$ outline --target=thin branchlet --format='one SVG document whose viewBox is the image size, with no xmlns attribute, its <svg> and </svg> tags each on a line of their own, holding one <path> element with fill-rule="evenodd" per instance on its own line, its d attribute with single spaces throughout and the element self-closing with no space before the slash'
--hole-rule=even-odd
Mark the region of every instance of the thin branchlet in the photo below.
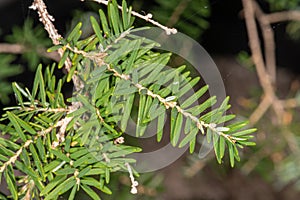
<svg viewBox="0 0 300 200">
<path fill-rule="evenodd" d="M 65 130 L 66 125 L 68 124 L 70 119 L 66 118 L 64 118 L 60 120 L 52 126 L 51 126 L 44 130 L 37 132 L 37 135 L 31 140 L 27 140 L 24 144 L 9 160 L 2 165 L 0 169 L 0 173 L 2 173 L 9 165 L 14 164 L 23 151 L 23 150 L 27 148 L 33 143 L 40 137 L 44 137 L 48 134 L 53 130 L 60 127 L 60 131 L 63 131 L 62 128 Z M 53 142 L 52 144 L 52 148 L 54 148 L 60 144 L 57 142 Z M 61 139 L 63 138 L 59 138 L 57 139 Z"/>
<path fill-rule="evenodd" d="M 146 14 L 148 15 L 143 15 L 137 12 L 133 11 L 131 13 L 132 15 L 142 19 L 153 24 L 154 25 L 162 29 L 166 32 L 167 35 L 175 34 L 177 33 L 177 29 L 173 28 L 169 28 L 152 19 L 153 15 L 150 13 Z M 109 1 L 105 0 L 92 0 L 94 1 L 101 4 L 108 5 L 109 3 Z M 118 5 L 118 7 L 121 11 L 122 10 L 122 6 Z"/>
<path fill-rule="evenodd" d="M 131 181 L 131 192 L 132 194 L 136 194 L 138 192 L 137 188 L 138 184 L 138 181 L 136 181 L 133 175 L 133 172 L 131 166 L 130 167 L 129 163 L 126 162 L 125 165 L 127 168 L 129 175 L 129 177 Z"/>
<path fill-rule="evenodd" d="M 209 123 L 205 123 L 205 122 L 200 120 L 195 116 L 183 109 L 179 106 L 178 107 L 177 102 L 173 101 L 168 101 L 164 98 L 159 95 L 152 92 L 152 91 L 138 83 L 134 84 L 129 75 L 123 74 L 119 74 L 116 70 L 112 68 L 107 64 L 106 63 L 108 71 L 114 72 L 113 73 L 113 75 L 120 78 L 124 80 L 131 81 L 131 84 L 135 86 L 139 91 L 146 90 L 147 92 L 146 94 L 152 97 L 153 98 L 157 98 L 166 108 L 167 109 L 172 108 L 176 108 L 179 113 L 180 113 L 187 118 L 189 118 L 194 122 L 196 123 L 197 127 L 201 132 L 203 134 L 205 133 L 203 127 L 209 129 L 213 132 L 218 134 L 218 135 L 223 137 L 233 144 L 236 141 L 232 139 L 231 136 L 217 130 L 215 126 L 213 126 L 213 124 Z"/>
<path fill-rule="evenodd" d="M 27 140 L 23 146 L 13 155 L 15 156 L 13 156 L 6 162 L 2 165 L 0 169 L 0 173 L 4 172 L 5 169 L 10 165 L 15 163 L 15 162 L 21 154 L 23 150 L 24 149 L 28 147 L 29 147 L 29 145 L 33 143 L 33 140 Z"/>
<path fill-rule="evenodd" d="M 204 123 L 206 122 L 200 120 L 195 116 L 183 109 L 174 101 L 169 101 L 159 95 L 154 93 L 150 90 L 142 85 L 138 83 L 133 83 L 133 82 L 130 76 L 126 74 L 121 74 L 116 70 L 109 65 L 110 64 L 105 63 L 104 59 L 107 54 L 99 51 L 99 55 L 95 55 L 95 53 L 91 53 L 80 50 L 76 48 L 71 47 L 70 45 L 66 45 L 66 48 L 73 52 L 77 54 L 80 54 L 85 57 L 92 60 L 99 66 L 106 66 L 108 71 L 112 72 L 114 76 L 127 81 L 130 81 L 132 85 L 136 87 L 139 91 L 145 90 L 147 95 L 152 97 L 153 98 L 157 98 L 166 108 L 167 109 L 177 109 L 177 111 L 187 118 L 189 118 L 195 123 L 197 127 L 201 132 L 203 134 L 205 134 L 204 128 L 209 129 L 214 133 L 218 134 L 219 136 L 223 137 L 231 143 L 234 144 L 236 141 L 229 135 L 217 130 L 215 124 L 211 123 Z"/>
<path fill-rule="evenodd" d="M 37 11 L 40 20 L 43 24 L 45 29 L 48 33 L 49 37 L 52 41 L 54 45 L 59 45 L 61 40 L 64 38 L 58 33 L 58 32 L 53 23 L 55 21 L 54 17 L 50 15 L 45 4 L 43 0 L 34 0 L 32 4 L 29 8 Z M 83 82 L 80 80 L 78 76 L 74 75 L 73 74 L 72 78 L 74 85 L 76 91 L 80 91 L 84 86 Z M 71 59 L 66 59 L 65 64 L 65 69 L 69 72 L 71 68 L 72 64 L 70 60 Z M 57 50 L 61 58 L 64 53 L 64 49 L 61 48 Z"/>
<path fill-rule="evenodd" d="M 60 113 L 69 112 L 69 108 L 46 108 L 30 107 L 23 107 L 25 108 L 20 107 L 19 110 L 28 112 L 29 111 L 40 112 L 44 112 L 48 113 L 46 112 L 50 113 L 48 112 L 56 113 Z"/>
</svg>

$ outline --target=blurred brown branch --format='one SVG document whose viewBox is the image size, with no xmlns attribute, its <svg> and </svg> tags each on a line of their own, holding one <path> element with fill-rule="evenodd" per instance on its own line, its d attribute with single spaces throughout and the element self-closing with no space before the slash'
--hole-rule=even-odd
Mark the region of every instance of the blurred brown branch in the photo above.
<svg viewBox="0 0 300 200">
<path fill-rule="evenodd" d="M 264 91 L 265 96 L 258 107 L 250 117 L 250 123 L 254 124 L 261 118 L 271 105 L 274 110 L 278 118 L 278 122 L 281 123 L 284 111 L 280 102 L 279 102 L 272 84 L 272 77 L 269 71 L 267 71 L 267 68 L 261 48 L 261 43 L 259 37 L 258 29 L 256 23 L 256 19 L 255 14 L 257 10 L 258 5 L 252 0 L 242 0 L 244 8 L 244 12 L 248 34 L 249 41 L 249 45 L 252 53 L 252 58 L 254 63 L 256 67 L 257 74 L 261 85 Z M 269 36 L 269 32 L 273 30 L 265 29 L 264 39 L 265 37 L 269 41 L 274 38 Z M 274 61 L 275 57 L 271 57 L 268 63 L 274 63 L 273 59 Z M 261 24 L 264 28 L 268 28 L 267 27 L 264 20 Z M 271 47 L 275 48 L 275 45 L 270 45 L 269 46 L 267 42 L 268 50 Z M 269 55 L 269 52 L 264 52 L 266 53 L 265 57 Z M 269 69 L 274 67 L 270 66 Z M 262 15 L 262 12 L 259 13 Z M 259 115 L 256 114 L 259 113 Z"/>
<path fill-rule="evenodd" d="M 290 101 L 285 103 L 285 100 L 281 100 L 277 97 L 276 92 L 276 62 L 274 33 L 271 27 L 271 23 L 277 22 L 284 19 L 288 19 L 293 17 L 288 17 L 285 18 L 281 17 L 282 13 L 288 14 L 284 12 L 269 14 L 265 14 L 261 9 L 259 5 L 253 0 L 242 0 L 244 8 L 244 17 L 245 17 L 248 34 L 250 48 L 252 53 L 252 58 L 254 63 L 256 67 L 257 73 L 259 80 L 264 92 L 264 96 L 261 101 L 259 105 L 250 117 L 250 122 L 253 124 L 257 123 L 264 115 L 270 106 L 274 111 L 276 115 L 278 125 L 283 125 L 285 116 L 287 111 L 285 109 L 291 105 Z M 259 34 L 256 22 L 257 19 L 263 36 L 264 50 L 264 54 L 262 53 L 261 46 L 261 42 L 259 38 Z M 295 11 L 288 11 L 292 13 L 286 16 L 293 16 L 294 20 L 296 15 Z M 293 106 L 296 106 L 295 102 L 293 102 Z"/>
<path fill-rule="evenodd" d="M 250 122 L 253 124 L 257 123 L 271 107 L 274 111 L 278 129 L 282 130 L 282 134 L 290 150 L 296 155 L 300 153 L 300 148 L 295 142 L 297 141 L 294 134 L 287 130 L 286 123 L 290 123 L 290 120 L 286 120 L 287 116 L 290 116 L 287 109 L 298 107 L 299 105 L 296 99 L 279 99 L 276 93 L 276 56 L 275 51 L 276 47 L 273 30 L 270 24 L 282 21 L 295 20 L 300 20 L 300 12 L 296 11 L 287 11 L 268 14 L 264 13 L 257 2 L 254 0 L 242 0 L 244 11 L 243 11 L 247 29 L 252 58 L 255 65 L 260 84 L 263 90 L 263 96 L 259 104 L 250 117 Z M 250 159 L 243 168 L 244 172 L 248 173 L 253 170 L 255 165 L 267 154 L 265 150 L 263 150 L 260 156 L 256 155 Z M 259 25 L 262 36 L 262 42 L 260 40 L 258 27 Z M 261 45 L 263 42 L 264 46 L 264 53 L 262 52 Z"/>
<path fill-rule="evenodd" d="M 275 42 L 273 30 L 271 26 L 270 22 L 266 16 L 267 16 L 261 9 L 259 5 L 255 2 L 253 2 L 254 7 L 255 9 L 255 13 L 261 29 L 264 42 L 264 54 L 266 68 L 270 76 L 272 84 L 275 85 L 276 81 L 276 67 Z"/>
<path fill-rule="evenodd" d="M 272 25 L 272 23 L 276 23 L 284 21 L 300 21 L 300 11 L 283 11 L 281 12 L 272 13 L 267 15 L 266 14 L 266 18 Z"/>
<path fill-rule="evenodd" d="M 22 54 L 29 51 L 25 46 L 20 44 L 16 44 L 0 43 L 0 53 L 20 54 Z M 39 55 L 43 57 L 48 58 L 57 62 L 59 62 L 60 58 L 60 55 L 56 52 L 46 52 L 48 51 L 44 48 L 37 48 L 36 51 Z"/>
</svg>

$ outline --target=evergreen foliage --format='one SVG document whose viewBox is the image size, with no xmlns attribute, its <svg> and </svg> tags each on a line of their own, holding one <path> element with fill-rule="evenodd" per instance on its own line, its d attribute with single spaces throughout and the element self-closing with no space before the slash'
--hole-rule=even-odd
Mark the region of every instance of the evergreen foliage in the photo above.
<svg viewBox="0 0 300 200">
<path fill-rule="evenodd" d="M 157 121 L 157 141 L 161 141 L 164 133 L 164 127 L 168 125 L 163 123 L 169 114 L 170 120 L 170 140 L 172 145 L 178 148 L 189 145 L 191 154 L 195 149 L 196 139 L 199 134 L 206 136 L 207 140 L 213 144 L 217 161 L 221 163 L 227 149 L 231 166 L 234 166 L 235 160 L 240 161 L 238 147 L 254 145 L 250 140 L 255 129 L 245 129 L 247 122 L 238 122 L 227 124 L 236 116 L 225 114 L 230 107 L 227 97 L 216 110 L 210 108 L 216 103 L 215 96 L 198 105 L 194 105 L 209 90 L 207 85 L 196 91 L 188 98 L 184 98 L 185 94 L 193 90 L 193 86 L 199 81 L 199 77 L 193 78 L 185 71 L 185 65 L 174 69 L 164 69 L 172 54 L 156 52 L 153 48 L 159 44 L 134 34 L 138 29 L 133 28 L 134 19 L 131 15 L 131 10 L 123 0 L 121 13 L 115 1 L 110 1 L 107 7 L 107 15 L 103 10 L 99 10 L 100 24 L 94 17 L 90 18 L 94 32 L 92 36 L 81 40 L 81 22 L 76 26 L 65 39 L 61 39 L 59 44 L 49 49 L 49 51 L 64 50 L 63 56 L 58 64 L 46 67 L 39 65 L 37 69 L 32 90 L 22 88 L 17 83 L 13 83 L 13 88 L 18 104 L 17 106 L 5 108 L 6 113 L 2 116 L 0 128 L 3 135 L 0 139 L 0 172 L 11 193 L 7 198 L 2 194 L 3 199 L 56 199 L 65 193 L 69 193 L 69 200 L 74 199 L 78 191 L 82 190 L 93 199 L 100 199 L 99 193 L 111 194 L 109 187 L 110 178 L 117 171 L 128 171 L 132 177 L 130 165 L 136 161 L 126 156 L 142 150 L 138 147 L 125 145 L 122 136 L 126 132 L 128 121 L 134 119 L 136 124 L 136 137 L 143 136 L 150 122 Z M 79 79 L 73 97 L 66 101 L 62 89 L 64 84 L 71 81 L 75 76 Z M 55 68 L 63 68 L 65 62 L 71 62 L 72 66 L 64 78 L 58 79 L 54 74 Z M 132 193 L 135 193 L 136 182 L 132 180 Z M 182 129 L 185 135 L 180 139 Z"/>
</svg>

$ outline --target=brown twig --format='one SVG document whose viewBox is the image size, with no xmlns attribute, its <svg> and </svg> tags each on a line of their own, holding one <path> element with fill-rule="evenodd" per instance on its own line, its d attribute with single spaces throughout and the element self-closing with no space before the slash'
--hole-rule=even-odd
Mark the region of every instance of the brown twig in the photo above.
<svg viewBox="0 0 300 200">
<path fill-rule="evenodd" d="M 4 53 L 19 54 L 23 53 L 25 51 L 24 46 L 17 44 L 2 43 L 1 45 L 0 43 L 0 53 Z"/>
<path fill-rule="evenodd" d="M 264 42 L 264 48 L 265 46 L 264 52 L 264 56 L 265 60 L 266 68 L 270 76 L 273 86 L 276 82 L 276 62 L 275 47 L 275 43 L 274 34 L 270 23 L 266 17 L 266 14 L 264 13 L 256 2 L 253 2 L 254 7 L 255 9 L 256 17 L 259 23 L 261 29 Z"/>
<path fill-rule="evenodd" d="M 271 80 L 270 75 L 267 73 L 266 68 L 264 61 L 262 52 L 261 50 L 259 37 L 255 19 L 255 7 L 253 1 L 254 0 L 242 0 L 244 9 L 244 14 L 246 22 L 247 31 L 248 31 L 249 44 L 252 54 L 252 58 L 255 65 L 260 84 L 262 87 L 266 96 L 265 98 L 269 99 L 274 102 L 277 98 L 274 91 Z M 260 105 L 254 112 L 254 114 L 259 113 L 261 117 L 267 110 L 268 109 L 263 110 L 259 110 L 262 108 L 261 107 Z M 253 113 L 250 119 L 256 118 L 258 118 L 253 116 Z M 252 123 L 258 121 L 259 118 L 254 121 L 249 121 L 252 122 Z"/>
<path fill-rule="evenodd" d="M 276 23 L 283 21 L 300 21 L 300 12 L 298 11 L 287 11 L 272 13 L 268 14 L 264 13 L 256 1 L 250 0 L 248 3 L 248 5 L 252 4 L 253 6 L 254 13 L 256 14 L 256 19 L 258 20 L 262 33 L 264 42 L 265 50 L 264 48 L 265 56 L 264 54 L 265 60 L 266 68 L 268 72 L 271 77 L 272 84 L 275 84 L 276 80 L 276 55 L 275 50 L 276 48 L 274 36 L 274 33 L 272 29 L 271 24 Z"/>
<path fill-rule="evenodd" d="M 266 14 L 266 18 L 269 22 L 270 23 L 276 23 L 284 21 L 300 21 L 300 11 L 283 11 L 281 12 L 272 13 L 267 15 Z"/>
<path fill-rule="evenodd" d="M 252 58 L 254 63 L 256 67 L 257 74 L 265 95 L 264 102 L 260 103 L 260 105 L 253 113 L 250 117 L 250 122 L 253 124 L 257 122 L 264 114 L 268 109 L 262 106 L 266 106 L 270 103 L 276 115 L 278 123 L 281 124 L 283 120 L 283 117 L 285 112 L 284 107 L 281 102 L 278 98 L 275 93 L 275 89 L 272 84 L 272 77 L 266 69 L 267 68 L 263 58 L 263 56 L 260 45 L 260 41 L 255 19 L 255 13 L 262 18 L 261 21 L 262 29 L 264 29 L 264 39 L 267 39 L 266 45 L 266 49 L 275 48 L 275 43 L 270 41 L 271 39 L 274 40 L 273 35 L 270 36 L 270 31 L 273 31 L 267 28 L 269 21 L 266 21 L 262 12 L 258 7 L 258 4 L 255 3 L 254 0 L 242 0 L 243 4 L 247 30 L 248 32 L 249 43 L 252 54 Z M 269 63 L 271 63 L 269 67 L 271 71 L 276 71 L 276 64 L 275 55 L 267 51 L 265 56 L 272 56 L 269 58 Z M 269 50 L 274 52 L 274 49 Z M 275 74 L 277 72 L 272 72 Z"/>
<path fill-rule="evenodd" d="M 276 96 L 274 83 L 273 88 L 271 84 L 276 82 L 276 66 L 275 45 L 274 34 L 271 25 L 273 23 L 290 20 L 300 20 L 300 12 L 296 11 L 289 11 L 267 14 L 265 14 L 254 0 L 242 0 L 249 41 L 249 43 L 252 54 L 253 61 L 256 67 L 259 80 L 264 92 L 264 96 L 259 105 L 250 117 L 250 121 L 253 125 L 260 120 L 268 109 L 270 106 L 274 110 L 278 125 L 283 126 L 282 134 L 286 141 L 290 150 L 296 155 L 299 155 L 300 149 L 296 143 L 296 139 L 294 134 L 288 131 L 284 125 L 284 118 L 287 108 L 293 108 L 299 105 L 296 99 L 281 100 Z M 243 167 L 242 170 L 247 173 L 253 170 L 256 165 L 263 157 L 267 156 L 268 152 L 263 151 L 259 156 L 252 157 Z M 259 36 L 256 24 L 256 18 L 258 21 L 262 32 L 264 45 L 265 45 L 265 61 L 264 63 L 263 55 L 261 50 Z"/>
<path fill-rule="evenodd" d="M 20 54 L 22 54 L 29 51 L 24 45 L 18 44 L 0 43 L 0 53 Z M 39 55 L 49 59 L 54 60 L 54 61 L 59 62 L 60 58 L 60 55 L 56 52 L 47 52 L 47 50 L 43 48 L 37 48 L 36 51 Z"/>
<path fill-rule="evenodd" d="M 272 85 L 270 79 L 269 75 L 266 71 L 262 52 L 261 50 L 259 37 L 257 28 L 255 20 L 255 12 L 253 2 L 253 0 L 242 0 L 245 11 L 244 9 L 246 23 L 247 31 L 248 31 L 249 43 L 251 50 L 254 63 L 255 63 L 258 76 L 260 83 L 264 90 L 268 95 L 274 96 L 274 93 Z"/>
<path fill-rule="evenodd" d="M 262 100 L 260 102 L 258 106 L 252 114 L 249 119 L 249 120 L 251 123 L 252 124 L 256 124 L 262 117 L 269 108 L 270 107 L 272 103 L 272 99 L 269 98 L 269 96 L 264 96 Z"/>
<path fill-rule="evenodd" d="M 264 48 L 265 46 L 264 53 L 265 63 L 268 73 L 271 77 L 271 81 L 273 85 L 276 83 L 276 55 L 275 51 L 276 47 L 275 44 L 274 33 L 271 26 L 272 23 L 277 23 L 282 21 L 286 21 L 293 20 L 300 21 L 300 12 L 298 11 L 287 11 L 268 14 L 264 13 L 260 7 L 255 1 L 251 0 L 253 7 L 255 15 L 256 13 L 256 18 L 258 21 L 261 29 L 264 42 Z"/>
<path fill-rule="evenodd" d="M 281 100 L 282 105 L 286 108 L 295 108 L 300 106 L 300 104 L 295 98 L 291 98 L 293 99 Z"/>
</svg>

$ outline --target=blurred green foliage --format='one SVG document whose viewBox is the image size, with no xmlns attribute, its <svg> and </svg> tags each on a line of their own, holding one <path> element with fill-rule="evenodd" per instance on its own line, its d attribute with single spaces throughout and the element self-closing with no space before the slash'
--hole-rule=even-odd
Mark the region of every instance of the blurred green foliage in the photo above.
<svg viewBox="0 0 300 200">
<path fill-rule="evenodd" d="M 297 8 L 299 6 L 300 2 L 299 0 L 264 0 L 267 1 L 269 3 L 270 7 L 271 10 L 273 11 L 284 10 L 288 10 Z"/>
<path fill-rule="evenodd" d="M 23 27 L 15 26 L 14 26 L 12 30 L 12 34 L 5 37 L 6 41 L 13 44 L 13 43 L 23 45 L 25 49 L 23 54 L 22 52 L 21 57 L 28 65 L 27 65 L 31 71 L 35 71 L 36 67 L 39 63 L 44 62 L 46 61 L 45 57 L 41 56 L 39 53 L 40 50 L 51 46 L 52 44 L 45 31 L 41 25 L 34 26 L 34 22 L 31 18 L 27 18 L 24 22 L 24 23 Z M 45 62 L 48 63 L 50 62 Z"/>
<path fill-rule="evenodd" d="M 22 73 L 23 69 L 20 65 L 14 64 L 13 65 L 13 61 L 17 58 L 13 55 L 1 55 L 0 53 L 0 101 L 2 104 L 6 104 L 9 103 L 10 99 L 9 98 L 9 94 L 11 94 L 12 90 L 11 83 L 9 80 L 9 78 L 17 75 L 21 73 Z"/>
<path fill-rule="evenodd" d="M 210 4 L 208 0 L 174 0 L 170 1 L 160 0 L 155 0 L 158 5 L 152 8 L 152 12 L 156 19 L 162 23 L 168 26 L 175 27 L 180 31 L 196 39 L 198 39 L 209 26 L 208 18 L 211 13 L 210 8 Z"/>
<path fill-rule="evenodd" d="M 300 6 L 300 0 L 264 0 L 269 3 L 270 10 L 273 11 L 273 12 L 287 10 L 285 11 L 292 10 L 299 10 Z M 286 33 L 294 40 L 299 40 L 300 38 L 300 22 L 296 21 L 291 21 L 290 23 L 289 21 L 286 27 Z"/>
</svg>

